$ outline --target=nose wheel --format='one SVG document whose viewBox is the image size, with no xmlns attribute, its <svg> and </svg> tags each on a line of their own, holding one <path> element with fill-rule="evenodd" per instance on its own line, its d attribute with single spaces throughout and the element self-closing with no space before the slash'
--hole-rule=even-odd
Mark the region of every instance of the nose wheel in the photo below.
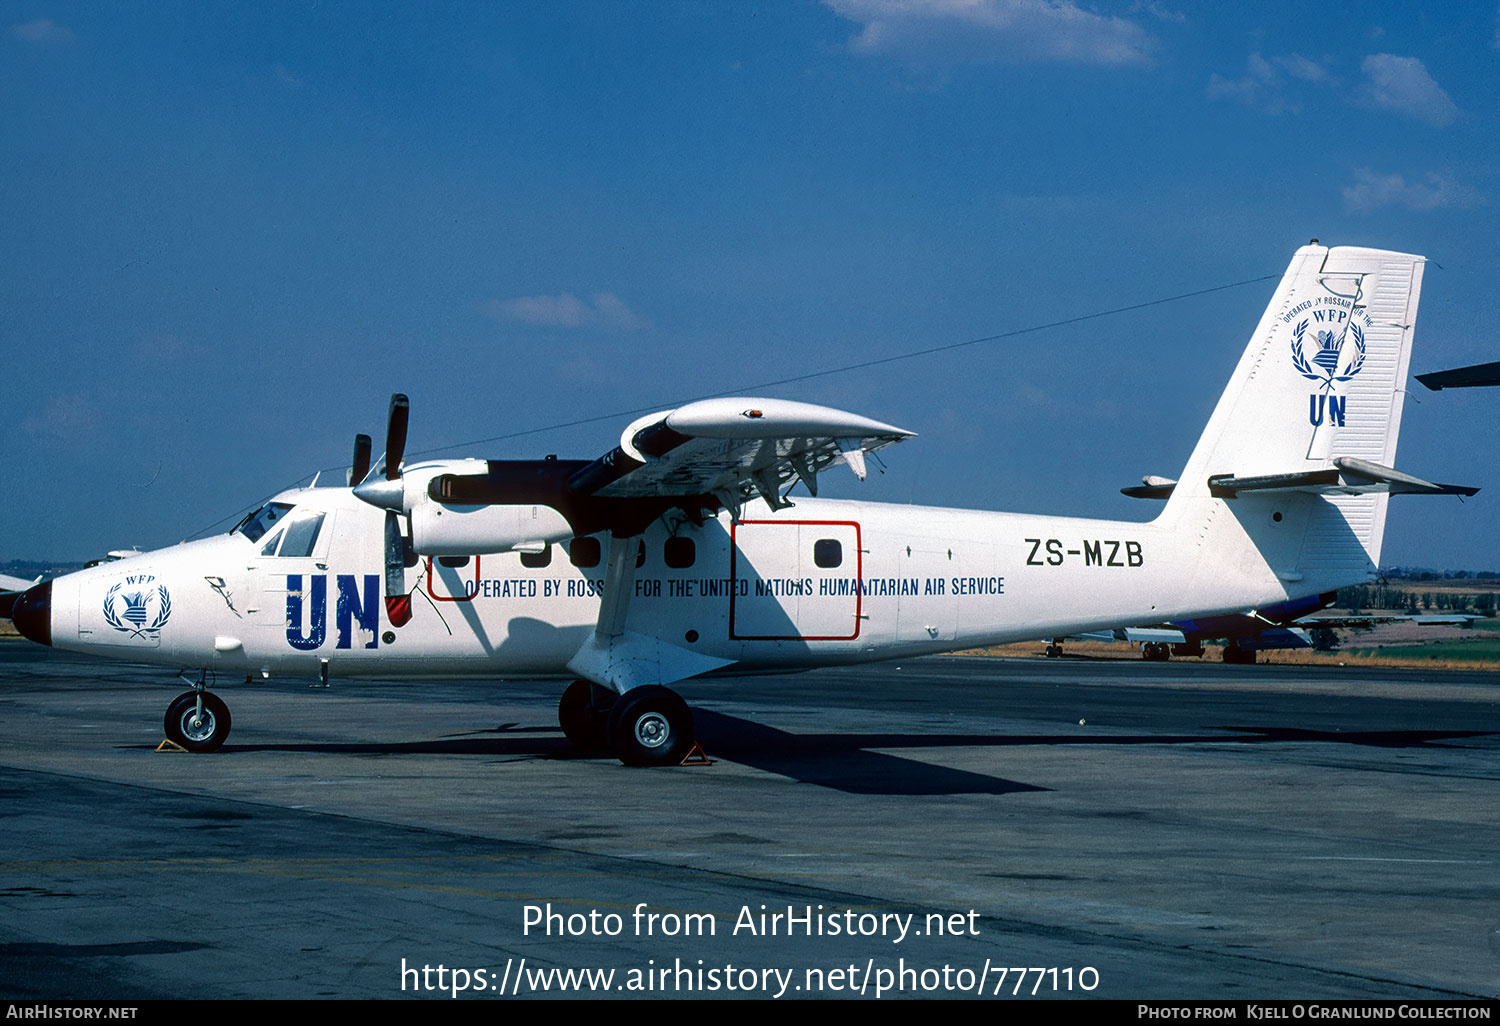
<svg viewBox="0 0 1500 1026">
<path fill-rule="evenodd" d="M 231 722 L 227 705 L 215 695 L 206 691 L 189 691 L 178 696 L 169 706 L 164 717 L 164 730 L 167 738 L 190 752 L 209 752 L 218 749 L 224 742 L 230 730 Z"/>
</svg>

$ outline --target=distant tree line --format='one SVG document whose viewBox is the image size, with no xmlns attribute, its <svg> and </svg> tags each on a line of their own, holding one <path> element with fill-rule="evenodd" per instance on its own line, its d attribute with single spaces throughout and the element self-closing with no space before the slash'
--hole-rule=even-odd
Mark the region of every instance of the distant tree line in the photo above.
<svg viewBox="0 0 1500 1026">
<path fill-rule="evenodd" d="M 1467 570 L 1433 570 L 1425 568 L 1391 567 L 1381 569 L 1381 575 L 1388 579 L 1398 579 L 1410 581 L 1438 581 L 1500 579 L 1500 571 L 1490 570 L 1471 571 Z"/>
<path fill-rule="evenodd" d="M 1401 610 L 1413 615 L 1428 613 L 1471 613 L 1487 617 L 1495 615 L 1496 595 L 1492 592 L 1482 592 L 1471 594 L 1423 590 L 1386 584 L 1364 584 L 1339 589 L 1336 604 L 1355 613 L 1371 610 Z"/>
</svg>

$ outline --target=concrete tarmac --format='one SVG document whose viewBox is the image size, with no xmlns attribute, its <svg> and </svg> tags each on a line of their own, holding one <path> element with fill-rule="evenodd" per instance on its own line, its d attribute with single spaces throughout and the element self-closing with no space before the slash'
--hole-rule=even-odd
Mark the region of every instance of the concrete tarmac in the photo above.
<svg viewBox="0 0 1500 1026">
<path fill-rule="evenodd" d="M 1500 677 L 1490 674 L 1074 660 L 952 658 L 681 684 L 713 765 L 644 771 L 574 754 L 555 724 L 561 681 L 224 685 L 235 726 L 223 750 L 207 755 L 157 753 L 163 710 L 182 685 L 158 669 L 120 666 L 4 640 L 0 659 L 0 994 L 10 999 L 351 998 L 544 996 L 839 997 L 1050 997 L 1136 999 L 1476 998 L 1500 993 Z M 613 976 L 567 977 L 552 971 L 598 969 Z"/>
</svg>

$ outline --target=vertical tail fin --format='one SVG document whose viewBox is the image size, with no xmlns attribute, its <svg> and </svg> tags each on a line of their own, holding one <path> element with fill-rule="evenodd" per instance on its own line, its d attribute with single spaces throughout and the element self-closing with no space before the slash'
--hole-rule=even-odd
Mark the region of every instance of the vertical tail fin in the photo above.
<svg viewBox="0 0 1500 1026">
<path fill-rule="evenodd" d="M 1324 590 L 1361 579 L 1379 564 L 1388 493 L 1338 494 L 1338 488 L 1304 488 L 1310 471 L 1336 476 L 1335 459 L 1353 459 L 1389 467 L 1394 460 L 1424 263 L 1419 256 L 1361 248 L 1308 246 L 1297 250 L 1169 500 L 1162 517 L 1169 522 L 1201 523 L 1200 538 L 1241 554 L 1205 552 L 1211 563 L 1258 554 L 1293 591 Z M 1259 489 L 1225 501 L 1239 530 L 1226 531 L 1228 517 L 1213 529 L 1215 499 L 1227 496 L 1212 480 L 1257 480 Z M 1247 541 L 1257 553 L 1243 551 Z"/>
</svg>

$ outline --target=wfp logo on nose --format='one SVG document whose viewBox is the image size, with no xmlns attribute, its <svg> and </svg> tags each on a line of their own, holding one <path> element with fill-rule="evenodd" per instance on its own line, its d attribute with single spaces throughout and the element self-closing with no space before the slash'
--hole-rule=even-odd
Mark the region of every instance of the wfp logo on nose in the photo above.
<svg viewBox="0 0 1500 1026">
<path fill-rule="evenodd" d="M 165 585 L 155 583 L 155 575 L 131 575 L 109 589 L 103 601 L 103 613 L 107 623 L 114 629 L 132 638 L 150 640 L 158 638 L 171 613 L 171 601 L 169 592 Z"/>
</svg>

